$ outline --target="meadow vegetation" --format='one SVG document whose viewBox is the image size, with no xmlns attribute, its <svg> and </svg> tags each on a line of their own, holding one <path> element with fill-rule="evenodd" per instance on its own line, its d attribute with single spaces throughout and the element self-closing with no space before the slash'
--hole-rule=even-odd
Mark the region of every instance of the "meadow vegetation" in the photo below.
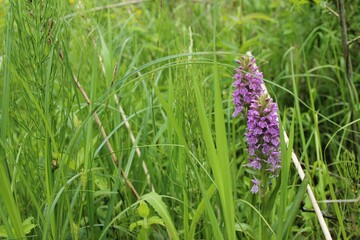
<svg viewBox="0 0 360 240">
<path fill-rule="evenodd" d="M 360 104 L 359 100 L 360 72 L 360 10 L 356 2 L 346 1 L 344 16 L 337 1 L 233 0 L 195 1 L 143 0 L 116 1 L 94 0 L 27 0 L 21 1 L 1 0 L 0 5 L 0 84 L 1 88 L 0 135 L 0 238 L 11 239 L 280 239 L 326 239 L 307 193 L 307 184 L 312 188 L 333 239 L 360 239 L 359 197 L 360 181 Z M 253 170 L 247 167 L 246 120 L 240 115 L 233 119 L 234 107 L 232 101 L 234 69 L 238 67 L 236 60 L 245 55 L 248 50 L 255 56 L 270 96 L 277 102 L 280 126 L 290 137 L 286 144 L 281 130 L 281 174 L 269 182 L 270 192 L 265 202 L 260 195 L 251 192 Z M 292 153 L 297 155 L 306 176 L 303 182 L 292 163 Z"/>
</svg>

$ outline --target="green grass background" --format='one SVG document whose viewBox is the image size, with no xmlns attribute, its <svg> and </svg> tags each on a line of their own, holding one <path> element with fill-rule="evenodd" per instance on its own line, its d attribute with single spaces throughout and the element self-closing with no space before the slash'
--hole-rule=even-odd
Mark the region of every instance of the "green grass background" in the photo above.
<svg viewBox="0 0 360 240">
<path fill-rule="evenodd" d="M 360 183 L 360 109 L 359 97 L 360 75 L 360 41 L 353 42 L 349 47 L 353 73 L 347 76 L 341 41 L 341 32 L 336 1 L 260 1 L 224 0 L 174 1 L 158 0 L 108 1 L 76 0 L 66 1 L 48 0 L 1 1 L 0 6 L 0 67 L 1 105 L 0 120 L 0 238 L 15 239 L 142 239 L 139 226 L 130 232 L 129 225 L 142 219 L 136 211 L 140 200 L 148 202 L 151 216 L 159 216 L 165 225 L 154 224 L 147 231 L 148 239 L 324 239 L 315 214 L 299 208 L 312 209 L 306 193 L 306 183 L 310 184 L 318 201 L 335 200 L 335 203 L 319 202 L 327 218 L 327 224 L 333 239 L 355 239 L 360 237 L 359 201 L 339 202 L 358 198 Z M 306 180 L 303 184 L 291 161 L 291 148 L 282 143 L 282 175 L 272 182 L 273 194 L 265 208 L 258 196 L 250 194 L 252 172 L 246 167 L 247 157 L 245 138 L 246 119 L 232 117 L 232 77 L 236 62 L 248 50 L 256 57 L 270 94 L 278 102 L 281 124 L 290 136 L 290 142 L 306 173 Z M 345 6 L 349 41 L 360 35 L 360 10 L 356 3 L 347 2 Z M 115 164 L 94 118 L 95 111 L 101 120 L 119 164 Z M 122 169 L 141 198 L 136 198 L 124 180 Z M 88 105 L 76 84 L 78 79 L 90 100 Z"/>
</svg>

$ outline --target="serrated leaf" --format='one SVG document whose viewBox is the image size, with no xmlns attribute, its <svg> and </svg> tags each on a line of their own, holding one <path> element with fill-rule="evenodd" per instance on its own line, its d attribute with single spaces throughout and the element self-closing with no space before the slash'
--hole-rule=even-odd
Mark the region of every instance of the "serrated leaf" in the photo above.
<svg viewBox="0 0 360 240">
<path fill-rule="evenodd" d="M 131 223 L 129 227 L 129 230 L 132 231 L 133 231 L 134 228 L 139 226 L 142 227 L 144 226 L 144 221 L 142 220 L 140 220 L 134 223 Z"/>
<path fill-rule="evenodd" d="M 148 220 L 148 224 L 150 225 L 154 224 L 158 224 L 164 226 L 165 226 L 165 224 L 163 220 L 157 216 L 152 216 L 154 217 L 150 217 Z"/>
<path fill-rule="evenodd" d="M 30 233 L 32 229 L 36 227 L 36 224 L 33 224 L 32 221 L 34 218 L 32 217 L 27 218 L 26 220 L 24 220 L 22 224 L 23 228 L 23 229 L 25 233 L 26 234 Z"/>
</svg>

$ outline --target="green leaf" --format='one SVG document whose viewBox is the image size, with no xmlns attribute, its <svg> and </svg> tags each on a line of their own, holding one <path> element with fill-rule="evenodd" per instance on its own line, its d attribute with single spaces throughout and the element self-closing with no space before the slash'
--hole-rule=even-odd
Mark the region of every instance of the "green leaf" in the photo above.
<svg viewBox="0 0 360 240">
<path fill-rule="evenodd" d="M 284 232 L 279 235 L 280 238 L 278 239 L 287 239 L 287 236 L 285 236 L 285 238 L 282 237 L 285 233 L 288 234 L 291 227 L 295 219 L 296 215 L 299 210 L 300 204 L 304 197 L 307 189 L 308 181 L 306 176 L 305 178 L 302 182 L 298 191 L 298 192 L 295 197 L 292 201 L 293 202 L 290 208 L 290 210 L 286 217 L 286 219 L 284 225 Z"/>
<path fill-rule="evenodd" d="M 32 229 L 36 227 L 36 224 L 33 224 L 32 221 L 33 220 L 35 219 L 32 217 L 27 218 L 22 224 L 23 228 L 23 229 L 25 233 L 26 234 L 30 233 Z"/>
<path fill-rule="evenodd" d="M 30 217 L 23 221 L 22 225 L 22 229 L 26 235 L 27 234 L 30 233 L 32 229 L 36 227 L 36 225 L 32 223 L 33 217 Z M 0 228 L 0 237 L 7 238 L 9 237 L 7 233 L 4 225 L 1 225 Z"/>
<path fill-rule="evenodd" d="M 157 216 L 153 216 L 148 219 L 148 224 L 150 225 L 154 224 L 158 224 L 164 226 L 165 226 L 165 225 L 164 221 L 159 217 Z"/>
<path fill-rule="evenodd" d="M 199 204 L 196 210 L 193 215 L 193 220 L 190 226 L 189 234 L 189 238 L 192 239 L 194 239 L 196 226 L 197 224 L 200 220 L 205 210 L 206 205 L 206 201 L 205 197 L 204 197 Z M 206 190 L 206 196 L 209 200 L 210 199 L 216 190 L 216 187 L 214 183 Z"/>
<path fill-rule="evenodd" d="M 160 195 L 154 192 L 151 192 L 147 194 L 142 196 L 141 199 L 147 201 L 154 209 L 160 216 L 164 222 L 166 227 L 167 227 L 168 232 L 172 239 L 177 240 L 179 239 L 179 237 L 176 229 L 165 204 L 162 200 Z"/>
<path fill-rule="evenodd" d="M 129 230 L 132 231 L 133 231 L 134 228 L 139 226 L 143 227 L 144 225 L 144 220 L 140 220 L 134 223 L 131 223 L 129 227 Z"/>
</svg>

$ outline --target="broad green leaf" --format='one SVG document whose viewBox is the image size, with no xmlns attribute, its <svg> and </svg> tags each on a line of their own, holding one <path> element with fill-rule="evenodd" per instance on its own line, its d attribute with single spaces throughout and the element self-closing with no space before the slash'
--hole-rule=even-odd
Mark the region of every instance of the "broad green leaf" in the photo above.
<svg viewBox="0 0 360 240">
<path fill-rule="evenodd" d="M 133 231 L 135 227 L 140 227 L 138 226 L 143 227 L 144 225 L 144 220 L 140 220 L 134 223 L 131 223 L 129 229 L 131 231 Z"/>
<path fill-rule="evenodd" d="M 148 224 L 150 225 L 154 224 L 158 224 L 164 226 L 165 226 L 165 224 L 163 220 L 157 216 L 152 216 L 154 217 L 150 217 L 148 220 Z"/>
<path fill-rule="evenodd" d="M 171 217 L 165 204 L 162 200 L 161 196 L 154 192 L 151 192 L 147 194 L 142 196 L 141 199 L 147 201 L 154 209 L 159 215 L 164 222 L 172 239 L 176 240 L 180 239 L 179 238 L 178 234 Z"/>
<path fill-rule="evenodd" d="M 32 217 L 30 217 L 25 220 L 24 220 L 22 224 L 22 228 L 25 234 L 26 234 L 30 233 L 32 229 L 36 227 L 36 225 L 31 222 L 35 219 Z M 0 237 L 7 238 L 9 237 L 7 233 L 4 225 L 1 225 L 0 228 Z"/>
</svg>

